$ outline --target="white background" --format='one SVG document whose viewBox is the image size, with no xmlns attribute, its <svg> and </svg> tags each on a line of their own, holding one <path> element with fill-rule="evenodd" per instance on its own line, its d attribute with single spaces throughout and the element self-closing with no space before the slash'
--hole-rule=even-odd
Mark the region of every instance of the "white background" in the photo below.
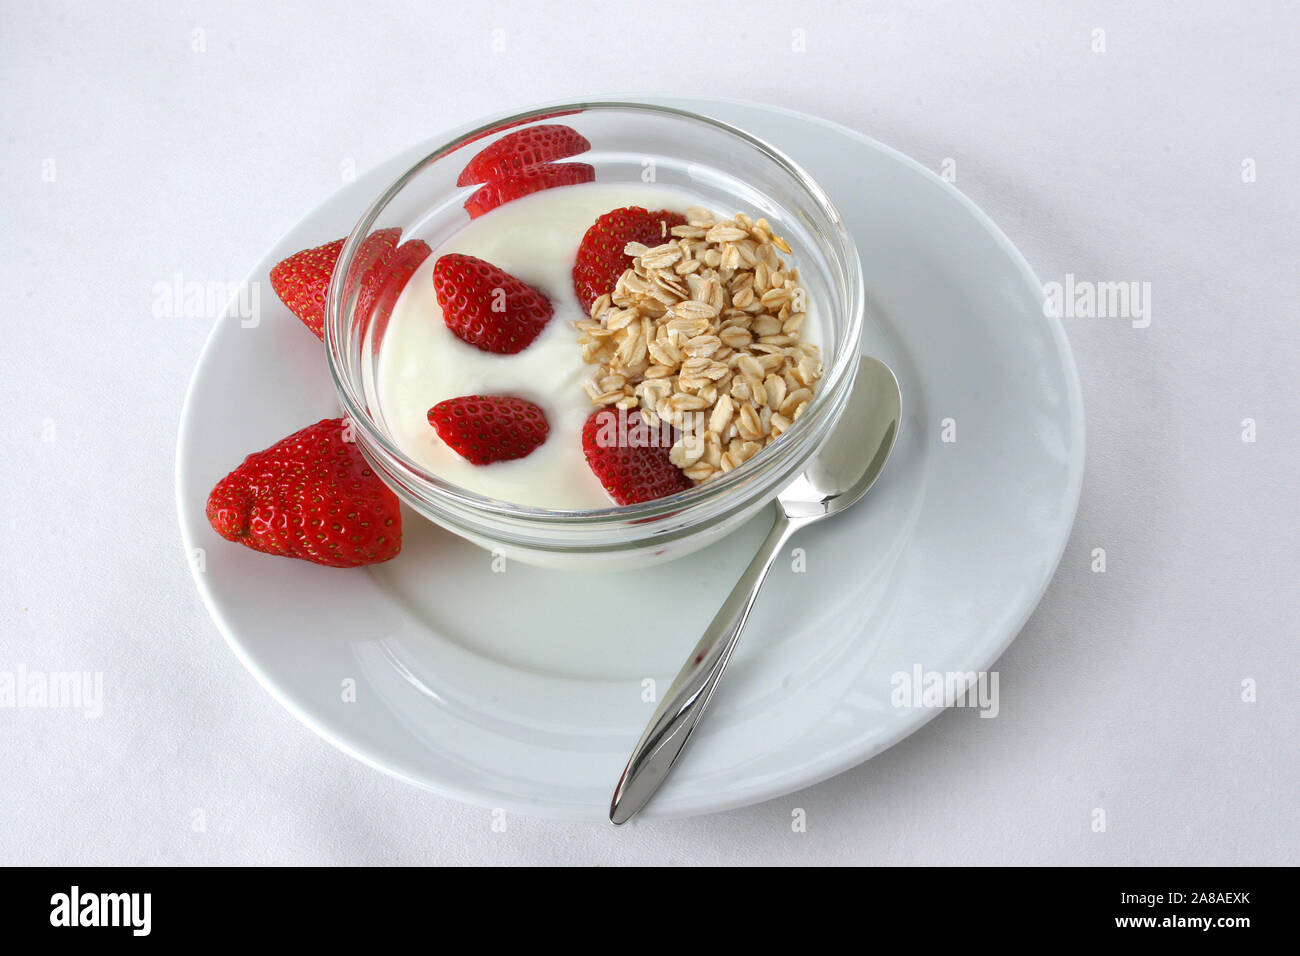
<svg viewBox="0 0 1300 956">
<path fill-rule="evenodd" d="M 0 343 L 0 407 L 6 432 L 0 535 L 0 669 L 103 670 L 107 709 L 96 721 L 68 711 L 0 709 L 0 863 L 1227 863 L 1300 863 L 1297 479 L 1298 238 L 1297 7 L 1293 4 L 801 4 L 765 2 L 623 4 L 582 14 L 574 3 L 259 3 L 27 4 L 0 2 L 0 286 L 7 301 Z M 635 90 L 744 97 L 812 112 L 862 131 L 936 168 L 953 158 L 960 187 L 1002 226 L 1044 280 L 1150 281 L 1153 323 L 1146 330 L 1112 319 L 1066 319 L 1083 384 L 1090 450 L 1079 516 L 1060 570 L 1036 614 L 1000 662 L 1002 708 L 995 721 L 953 710 L 870 763 L 799 794 L 710 818 L 611 828 L 516 818 L 494 833 L 489 814 L 394 782 L 333 750 L 274 703 L 229 653 L 192 587 L 176 529 L 172 484 L 175 433 L 186 382 L 215 316 L 159 319 L 151 310 L 155 282 L 239 280 L 283 231 L 341 186 L 345 161 L 361 170 L 451 125 L 538 101 Z M 791 832 L 792 809 L 807 811 L 807 833 Z M 1108 554 L 1105 574 L 1089 570 L 1097 547 Z M 1257 442 L 1242 441 L 1244 418 L 1257 422 Z M 1106 811 L 1106 832 L 1093 832 L 1093 809 Z M 1257 701 L 1241 700 L 1245 679 L 1257 682 Z"/>
</svg>

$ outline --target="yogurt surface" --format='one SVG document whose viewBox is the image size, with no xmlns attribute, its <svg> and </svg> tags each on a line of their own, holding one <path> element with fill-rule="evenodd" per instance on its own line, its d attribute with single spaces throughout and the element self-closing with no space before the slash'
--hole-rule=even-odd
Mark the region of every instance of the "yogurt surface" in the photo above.
<svg viewBox="0 0 1300 956">
<path fill-rule="evenodd" d="M 394 442 L 412 459 L 442 479 L 474 493 L 510 503 L 553 510 L 587 510 L 609 507 L 614 504 L 586 463 L 581 444 L 582 427 L 595 408 L 582 385 L 596 369 L 582 361 L 574 322 L 587 317 L 572 288 L 572 270 L 578 245 L 588 228 L 604 213 L 625 206 L 682 211 L 693 205 L 711 205 L 680 189 L 655 184 L 593 183 L 544 190 L 508 203 L 475 220 L 447 240 L 421 264 L 397 300 L 379 350 L 374 387 L 379 410 Z M 550 300 L 555 312 L 545 328 L 529 347 L 514 356 L 486 352 L 459 340 L 445 325 L 431 278 L 438 257 L 457 252 L 486 260 L 538 289 Z M 481 466 L 471 464 L 442 442 L 426 417 L 430 408 L 442 400 L 474 394 L 514 395 L 539 405 L 551 426 L 546 442 L 524 458 Z"/>
</svg>

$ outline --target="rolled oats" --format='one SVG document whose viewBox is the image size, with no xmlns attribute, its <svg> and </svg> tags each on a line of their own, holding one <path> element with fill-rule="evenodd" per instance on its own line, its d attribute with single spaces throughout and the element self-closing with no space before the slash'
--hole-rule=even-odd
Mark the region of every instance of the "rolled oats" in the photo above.
<svg viewBox="0 0 1300 956">
<path fill-rule="evenodd" d="M 638 410 L 654 428 L 664 421 L 682 430 L 668 457 L 696 484 L 740 466 L 785 432 L 808 406 L 823 370 L 818 347 L 800 338 L 806 318 L 806 297 L 797 272 L 779 258 L 792 250 L 763 217 L 755 221 L 743 214 L 721 221 L 709 210 L 694 206 L 686 211 L 687 224 L 663 230 L 662 243 L 652 247 L 631 241 L 624 250 L 633 260 L 611 292 L 595 299 L 588 318 L 577 323 L 581 356 L 599 369 L 584 386 L 593 404 Z"/>
</svg>

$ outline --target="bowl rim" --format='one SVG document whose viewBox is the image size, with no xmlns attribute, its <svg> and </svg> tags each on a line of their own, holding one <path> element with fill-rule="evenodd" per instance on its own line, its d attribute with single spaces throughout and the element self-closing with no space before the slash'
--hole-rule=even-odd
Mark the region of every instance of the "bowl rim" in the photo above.
<svg viewBox="0 0 1300 956">
<path fill-rule="evenodd" d="M 362 451 L 380 452 L 402 472 L 402 481 L 416 484 L 421 492 L 476 512 L 554 527 L 570 527 L 613 522 L 642 522 L 680 513 L 729 496 L 732 491 L 780 467 L 789 455 L 757 455 L 720 477 L 675 494 L 640 503 L 581 510 L 544 509 L 482 496 L 441 478 L 414 461 L 372 422 L 362 397 L 345 371 L 348 363 L 342 352 L 341 333 L 349 295 L 344 277 L 380 215 L 393 198 L 432 163 L 489 134 L 562 115 L 601 110 L 657 114 L 706 125 L 738 139 L 784 169 L 806 193 L 831 231 L 845 274 L 850 315 L 843 349 L 830 360 L 808 410 L 770 447 L 788 452 L 829 414 L 826 431 L 834 424 L 856 371 L 865 311 L 865 287 L 858 250 L 837 208 L 813 177 L 783 151 L 735 125 L 685 109 L 631 100 L 591 100 L 554 104 L 513 112 L 463 132 L 419 158 L 372 201 L 342 245 L 328 289 L 323 326 L 327 368 L 345 415 L 376 449 L 367 449 L 365 441 L 357 441 Z M 802 461 L 806 462 L 820 447 L 819 441 Z M 835 395 L 839 397 L 838 408 L 829 405 Z M 387 467 L 376 468 L 387 480 Z"/>
</svg>

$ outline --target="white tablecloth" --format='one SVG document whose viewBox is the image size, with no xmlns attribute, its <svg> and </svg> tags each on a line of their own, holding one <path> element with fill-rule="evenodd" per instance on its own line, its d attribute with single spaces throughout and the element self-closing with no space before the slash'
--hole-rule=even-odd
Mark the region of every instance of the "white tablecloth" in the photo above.
<svg viewBox="0 0 1300 956">
<path fill-rule="evenodd" d="M 6 4 L 0 14 L 0 285 L 7 298 L 0 395 L 5 430 L 0 671 L 102 671 L 104 712 L 0 706 L 0 863 L 1228 863 L 1299 863 L 1297 673 L 1298 242 L 1296 7 L 1185 3 L 1161 12 L 1127 4 L 798 5 L 720 0 L 701 29 L 697 4 L 636 5 L 575 17 L 515 3 L 303 4 Z M 869 764 L 788 798 L 710 818 L 612 828 L 513 818 L 497 833 L 489 811 L 453 803 L 389 779 L 332 749 L 278 706 L 238 664 L 199 604 L 179 542 L 173 504 L 174 437 L 187 378 L 216 314 L 158 315 L 157 283 L 238 281 L 281 233 L 358 171 L 440 130 L 493 111 L 556 98 L 635 90 L 746 97 L 824 115 L 943 169 L 1008 232 L 1043 279 L 1150 282 L 1150 327 L 1119 319 L 1066 319 L 1084 385 L 1089 461 L 1078 520 L 1060 570 L 1036 614 L 1000 662 L 1000 717 L 952 710 Z M 791 829 L 794 808 L 806 811 L 806 833 Z M 1095 548 L 1106 550 L 1106 573 L 1092 571 Z"/>
</svg>

